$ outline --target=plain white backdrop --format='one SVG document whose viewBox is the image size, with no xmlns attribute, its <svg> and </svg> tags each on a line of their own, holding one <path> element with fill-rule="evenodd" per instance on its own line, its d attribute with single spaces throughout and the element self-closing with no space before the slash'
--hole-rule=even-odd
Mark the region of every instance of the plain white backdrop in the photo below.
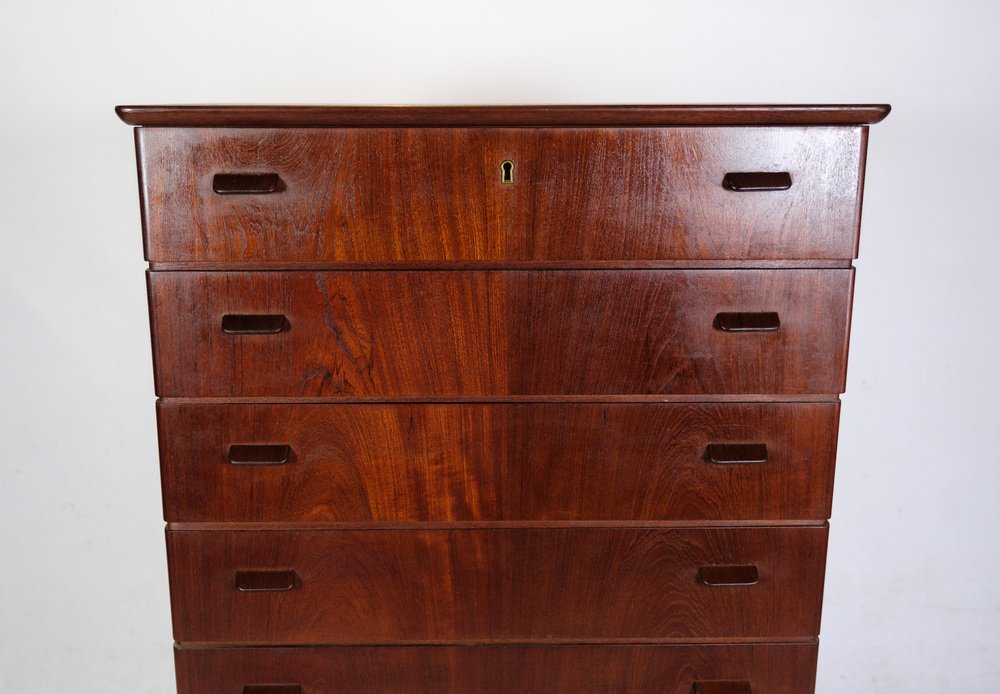
<svg viewBox="0 0 1000 694">
<path fill-rule="evenodd" d="M 149 346 L 132 134 L 112 113 L 117 103 L 519 103 L 890 102 L 895 110 L 872 129 L 847 391 L 844 402 L 818 677 L 819 693 L 994 694 L 1000 690 L 1000 409 L 998 172 L 1000 168 L 999 2 L 858 1 L 568 2 L 283 2 L 254 0 L 137 2 L 35 0 L 4 5 L 0 37 L 0 692 L 169 693 L 173 681 Z"/>
</svg>

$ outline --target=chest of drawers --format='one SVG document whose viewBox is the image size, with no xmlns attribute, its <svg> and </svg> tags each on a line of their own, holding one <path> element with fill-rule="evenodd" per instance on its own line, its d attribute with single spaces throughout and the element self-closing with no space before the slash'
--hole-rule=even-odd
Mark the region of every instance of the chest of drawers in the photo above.
<svg viewBox="0 0 1000 694">
<path fill-rule="evenodd" d="M 135 128 L 149 300 L 178 691 L 182 694 L 605 694 L 802 694 L 813 691 L 839 411 L 843 389 L 868 127 L 889 112 L 878 106 L 474 107 L 118 107 L 119 116 Z"/>
</svg>

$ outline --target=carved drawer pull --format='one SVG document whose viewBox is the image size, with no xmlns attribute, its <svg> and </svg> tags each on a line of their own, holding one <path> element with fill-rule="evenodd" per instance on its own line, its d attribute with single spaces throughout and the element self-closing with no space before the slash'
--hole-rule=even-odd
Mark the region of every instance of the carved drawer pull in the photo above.
<svg viewBox="0 0 1000 694">
<path fill-rule="evenodd" d="M 284 315 L 276 314 L 230 314 L 222 317 L 222 331 L 227 334 L 276 334 L 285 330 L 289 323 Z"/>
<path fill-rule="evenodd" d="M 717 680 L 715 681 L 699 681 L 694 683 L 693 690 L 693 694 L 752 694 L 752 690 L 749 681 L 729 680 Z"/>
<path fill-rule="evenodd" d="M 226 195 L 269 194 L 279 192 L 284 189 L 283 180 L 275 173 L 231 174 L 216 174 L 213 178 L 213 191 L 218 194 Z"/>
<path fill-rule="evenodd" d="M 287 464 L 291 457 L 291 446 L 284 445 L 238 444 L 229 446 L 228 460 L 230 464 L 240 466 L 278 466 Z"/>
<path fill-rule="evenodd" d="M 777 331 L 781 325 L 778 313 L 774 312 L 726 312 L 717 314 L 714 321 L 714 328 L 726 332 L 770 332 Z"/>
<path fill-rule="evenodd" d="M 241 592 L 285 592 L 294 589 L 298 582 L 298 577 L 294 570 L 244 570 L 236 572 L 235 581 L 236 589 Z"/>
<path fill-rule="evenodd" d="M 731 172 L 725 174 L 722 186 L 728 190 L 739 192 L 779 191 L 790 189 L 792 182 L 790 174 L 786 172 Z"/>
<path fill-rule="evenodd" d="M 754 565 L 711 565 L 699 567 L 698 578 L 705 586 L 718 587 L 749 586 L 757 584 L 759 580 L 758 568 Z"/>
<path fill-rule="evenodd" d="M 741 444 L 709 444 L 706 449 L 706 459 L 713 464 L 722 465 L 732 465 L 761 464 L 767 462 L 767 445 L 761 444 L 739 443 Z"/>
</svg>

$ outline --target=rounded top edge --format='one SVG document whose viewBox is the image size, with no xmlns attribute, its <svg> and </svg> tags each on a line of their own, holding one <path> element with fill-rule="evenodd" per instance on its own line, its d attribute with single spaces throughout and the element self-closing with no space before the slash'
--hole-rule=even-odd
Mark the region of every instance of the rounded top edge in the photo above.
<svg viewBox="0 0 1000 694">
<path fill-rule="evenodd" d="M 122 121 L 132 126 L 159 127 L 484 127 L 496 126 L 629 127 L 704 126 L 719 125 L 746 126 L 789 125 L 866 125 L 880 122 L 890 113 L 889 104 L 826 104 L 778 105 L 758 104 L 692 105 L 371 105 L 119 105 L 114 109 Z"/>
</svg>

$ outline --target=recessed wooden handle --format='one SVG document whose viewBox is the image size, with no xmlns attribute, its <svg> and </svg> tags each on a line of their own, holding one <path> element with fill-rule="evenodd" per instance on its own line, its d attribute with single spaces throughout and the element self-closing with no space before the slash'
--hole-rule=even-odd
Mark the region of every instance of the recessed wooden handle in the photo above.
<svg viewBox="0 0 1000 694">
<path fill-rule="evenodd" d="M 749 681 L 741 680 L 718 680 L 716 681 L 698 681 L 694 683 L 693 690 L 693 694 L 752 694 L 751 686 Z"/>
<path fill-rule="evenodd" d="M 227 334 L 278 334 L 287 328 L 288 322 L 284 315 L 276 314 L 231 314 L 223 316 L 222 323 L 222 331 Z"/>
<path fill-rule="evenodd" d="M 243 694 L 302 694 L 303 692 L 301 685 L 295 684 L 254 684 L 244 686 L 243 690 Z"/>
<path fill-rule="evenodd" d="M 759 580 L 758 568 L 754 565 L 709 565 L 698 568 L 698 578 L 703 585 L 715 587 L 748 586 L 757 584 Z"/>
<path fill-rule="evenodd" d="M 727 332 L 770 332 L 777 331 L 781 325 L 778 313 L 774 312 L 727 312 L 717 314 L 714 321 L 714 327 L 719 330 Z"/>
<path fill-rule="evenodd" d="M 725 174 L 722 185 L 725 189 L 738 192 L 751 192 L 788 190 L 792 184 L 791 175 L 787 172 L 730 172 Z"/>
<path fill-rule="evenodd" d="M 297 574 L 291 570 L 245 570 L 236 572 L 235 581 L 235 588 L 241 592 L 282 592 L 289 591 L 296 587 L 298 580 Z"/>
<path fill-rule="evenodd" d="M 238 444 L 240 445 L 230 445 L 228 459 L 230 464 L 241 466 L 277 466 L 284 465 L 289 462 L 291 455 L 291 446 L 284 445 Z"/>
<path fill-rule="evenodd" d="M 213 178 L 213 192 L 222 195 L 234 195 L 267 194 L 279 192 L 284 188 L 282 179 L 275 173 L 227 173 L 225 174 L 216 174 Z"/>
<path fill-rule="evenodd" d="M 706 449 L 706 459 L 713 464 L 727 465 L 761 464 L 767 462 L 767 449 L 766 444 L 757 444 L 741 443 L 739 444 L 709 444 Z"/>
</svg>

